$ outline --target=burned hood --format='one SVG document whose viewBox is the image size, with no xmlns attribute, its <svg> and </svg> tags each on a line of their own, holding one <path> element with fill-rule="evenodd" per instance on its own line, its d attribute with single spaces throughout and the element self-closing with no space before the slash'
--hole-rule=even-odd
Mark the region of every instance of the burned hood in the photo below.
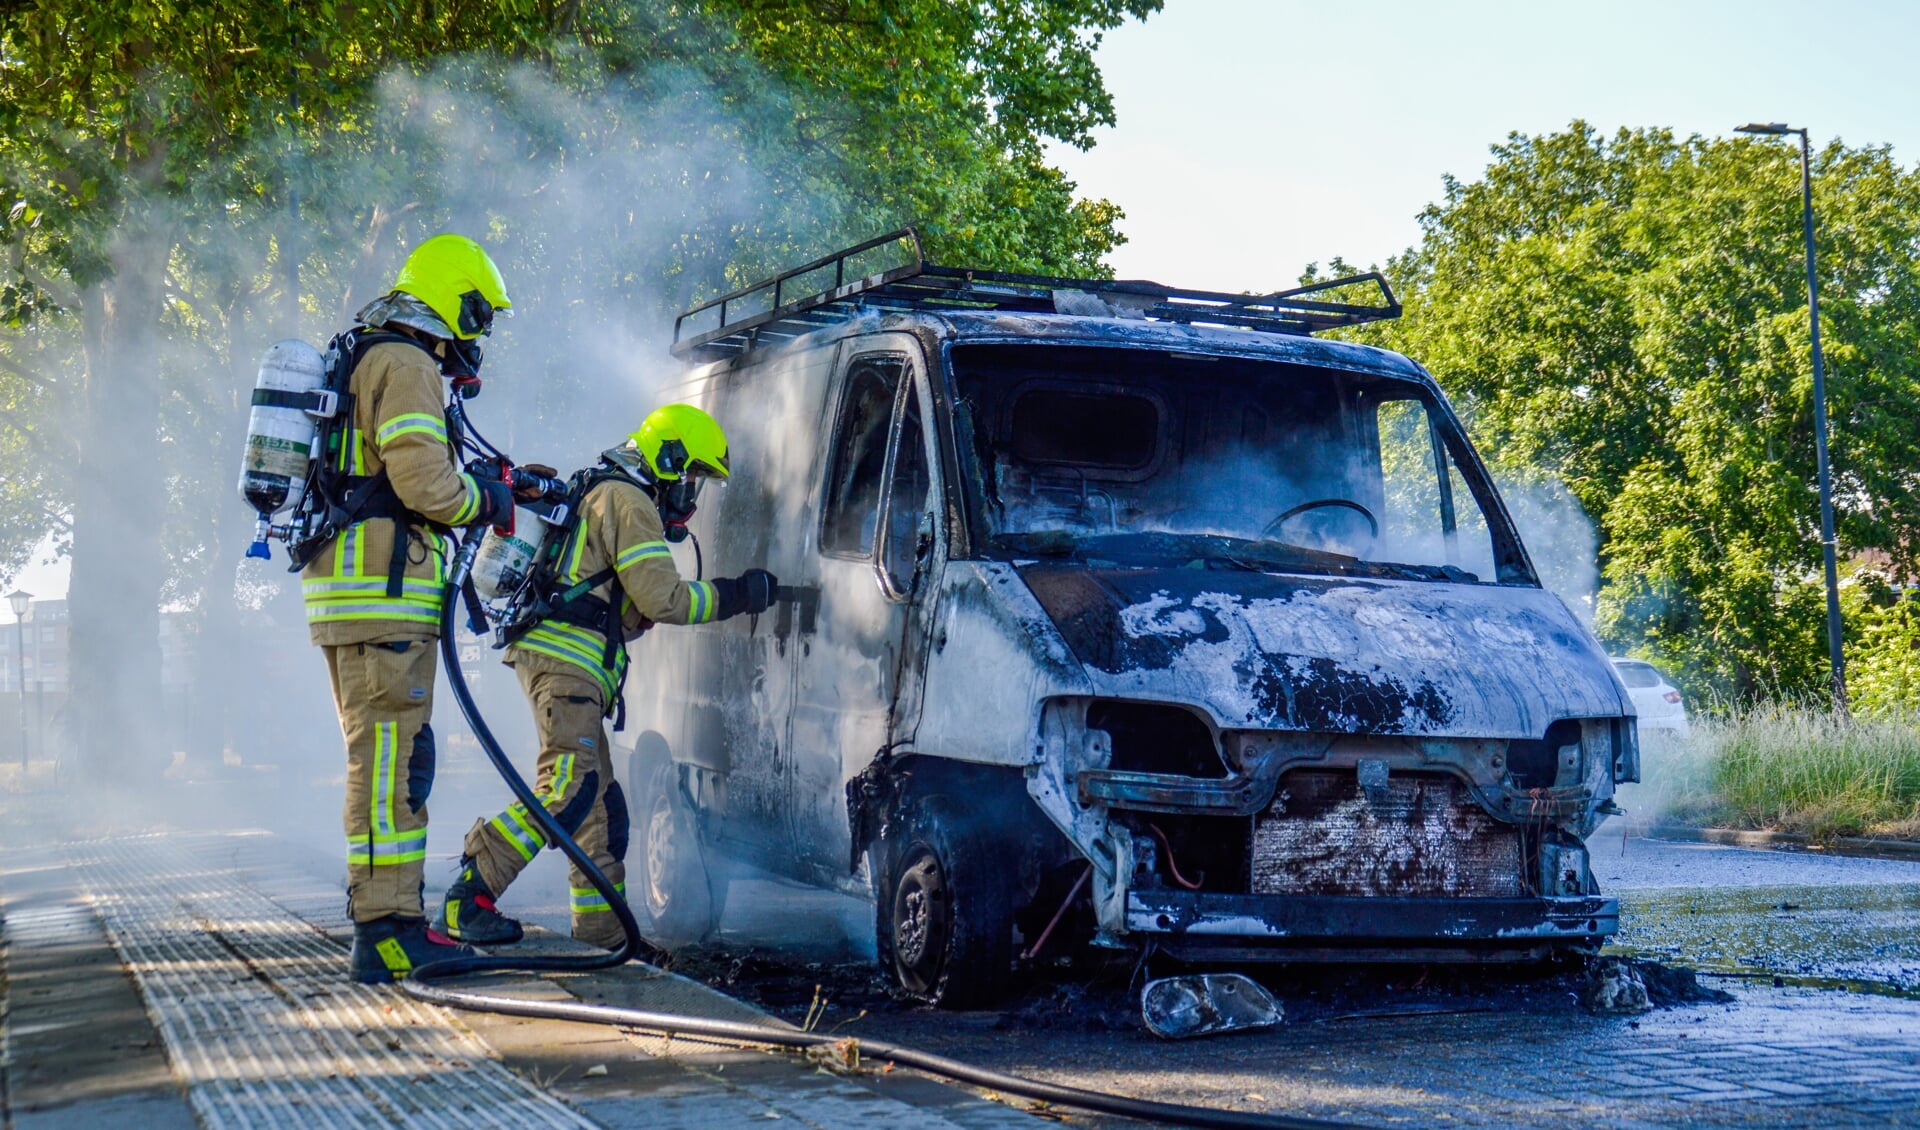
<svg viewBox="0 0 1920 1130">
<path fill-rule="evenodd" d="M 1617 716 L 1628 712 L 1600 647 L 1556 596 L 1531 587 L 1300 576 L 1162 568 L 1133 569 L 1034 564 L 1019 571 L 1101 695 L 1190 703 L 1208 709 L 1223 727 L 1463 737 L 1537 738 L 1558 718 Z"/>
</svg>

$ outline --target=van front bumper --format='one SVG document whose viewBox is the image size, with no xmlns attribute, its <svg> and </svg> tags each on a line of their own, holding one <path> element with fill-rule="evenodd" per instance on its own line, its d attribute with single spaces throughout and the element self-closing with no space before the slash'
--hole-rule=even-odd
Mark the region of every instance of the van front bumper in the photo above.
<svg viewBox="0 0 1920 1130">
<path fill-rule="evenodd" d="M 1319 960 L 1338 959 L 1352 942 L 1352 960 L 1431 960 L 1442 951 L 1506 951 L 1523 954 L 1547 948 L 1594 947 L 1618 931 L 1618 899 L 1596 895 L 1525 898 L 1404 898 L 1244 894 L 1153 889 L 1127 893 L 1127 922 L 1130 933 L 1156 937 L 1158 945 L 1199 956 L 1229 953 L 1234 960 L 1300 960 L 1308 950 Z"/>
</svg>

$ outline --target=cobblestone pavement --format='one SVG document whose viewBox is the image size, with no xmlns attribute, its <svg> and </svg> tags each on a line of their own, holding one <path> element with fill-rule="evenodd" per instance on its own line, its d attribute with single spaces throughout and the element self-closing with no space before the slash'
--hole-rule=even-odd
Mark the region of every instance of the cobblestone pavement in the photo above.
<svg viewBox="0 0 1920 1130">
<path fill-rule="evenodd" d="M 847 1077 L 818 1070 L 803 1057 L 629 1033 L 610 1027 L 459 1013 L 419 1003 L 394 988 L 353 985 L 345 978 L 345 922 L 338 865 L 271 833 L 166 832 L 81 838 L 53 831 L 48 815 L 0 806 L 0 1125 L 9 1130 L 78 1130 L 107 1125 L 137 1125 L 153 1130 L 248 1130 L 284 1127 L 603 1127 L 642 1130 L 787 1124 L 915 1130 L 1006 1130 L 1035 1122 L 1024 1113 L 906 1073 Z M 782 1022 L 693 982 L 636 963 L 581 979 L 580 997 L 619 1006 L 776 1025 Z M 486 981 L 489 992 L 540 999 L 572 999 L 556 980 L 509 976 Z M 521 952 L 581 951 L 571 940 L 535 938 Z"/>
</svg>

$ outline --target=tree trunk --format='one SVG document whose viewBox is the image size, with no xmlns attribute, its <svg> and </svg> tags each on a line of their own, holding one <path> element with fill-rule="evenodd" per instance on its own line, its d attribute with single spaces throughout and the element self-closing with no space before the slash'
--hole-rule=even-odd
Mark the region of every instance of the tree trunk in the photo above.
<svg viewBox="0 0 1920 1130">
<path fill-rule="evenodd" d="M 210 477 L 201 531 L 209 560 L 207 578 L 199 593 L 189 681 L 192 706 L 185 759 L 191 764 L 216 767 L 230 749 L 243 758 L 263 752 L 258 746 L 236 741 L 234 704 L 237 695 L 264 691 L 251 685 L 261 669 L 259 633 L 246 631 L 234 594 L 242 549 L 252 532 L 254 516 L 234 492 L 230 479 L 216 474 Z M 225 364 L 210 365 L 208 403 L 218 408 L 211 416 L 214 434 L 206 445 L 216 455 L 231 451 L 236 464 L 242 447 L 237 431 L 246 419 L 255 369 L 249 351 L 254 343 L 244 327 L 252 326 L 252 320 L 230 315 L 227 322 L 241 338 L 227 343 Z M 194 515 L 186 515 L 187 522 L 198 526 Z"/>
<path fill-rule="evenodd" d="M 85 370 L 77 424 L 78 472 L 74 486 L 73 564 L 69 591 L 74 737 L 83 769 L 92 782 L 126 788 L 156 779 L 169 762 L 161 704 L 158 604 L 165 569 L 160 538 L 167 494 L 159 470 L 159 378 L 150 361 L 155 347 L 168 242 L 151 232 L 122 237 L 114 248 L 112 277 L 82 293 Z"/>
</svg>

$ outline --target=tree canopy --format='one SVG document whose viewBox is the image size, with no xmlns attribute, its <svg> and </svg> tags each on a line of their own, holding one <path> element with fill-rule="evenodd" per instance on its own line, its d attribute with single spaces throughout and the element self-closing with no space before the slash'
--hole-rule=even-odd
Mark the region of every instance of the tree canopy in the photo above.
<svg viewBox="0 0 1920 1130">
<path fill-rule="evenodd" d="M 140 731 L 157 689 L 154 619 L 161 600 L 201 610 L 204 629 L 240 648 L 228 558 L 245 539 L 230 480 L 255 357 L 276 336 L 324 338 L 389 282 L 406 248 L 436 230 L 461 229 L 488 244 L 529 318 L 501 341 L 489 369 L 518 376 L 514 438 L 553 439 L 609 412 L 630 410 L 664 361 L 658 335 L 673 307 L 902 223 L 919 223 L 931 255 L 994 268 L 1095 272 L 1119 238 L 1113 204 L 1084 198 L 1042 155 L 1049 139 L 1082 146 L 1113 111 L 1093 58 L 1101 32 L 1159 9 L 1159 0 L 556 0 L 370 4 L 333 0 L 48 0 L 0 7 L 0 458 L 25 471 L 0 482 L 0 574 L 10 573 L 49 530 L 69 539 L 76 692 L 104 705 L 94 749 Z"/>
<path fill-rule="evenodd" d="M 1606 138 L 1579 122 L 1554 135 L 1509 137 L 1478 181 L 1446 180 L 1444 198 L 1422 212 L 1423 242 L 1387 267 L 1406 304 L 1405 317 L 1368 335 L 1427 364 L 1467 415 L 1476 440 L 1498 470 L 1558 477 L 1599 530 L 1603 579 L 1595 626 L 1612 644 L 1676 666 L 1694 689 L 1730 698 L 1817 694 L 1825 678 L 1824 614 L 1815 476 L 1809 335 L 1799 203 L 1799 152 L 1774 140 L 1680 138 L 1663 129 L 1625 130 Z M 1899 583 L 1920 573 L 1920 416 L 1912 410 L 1920 391 L 1920 170 L 1902 169 L 1888 148 L 1849 148 L 1835 141 L 1814 155 L 1818 255 L 1841 553 Z M 1864 659 L 1879 638 L 1867 600 L 1850 595 L 1854 648 Z"/>
</svg>

